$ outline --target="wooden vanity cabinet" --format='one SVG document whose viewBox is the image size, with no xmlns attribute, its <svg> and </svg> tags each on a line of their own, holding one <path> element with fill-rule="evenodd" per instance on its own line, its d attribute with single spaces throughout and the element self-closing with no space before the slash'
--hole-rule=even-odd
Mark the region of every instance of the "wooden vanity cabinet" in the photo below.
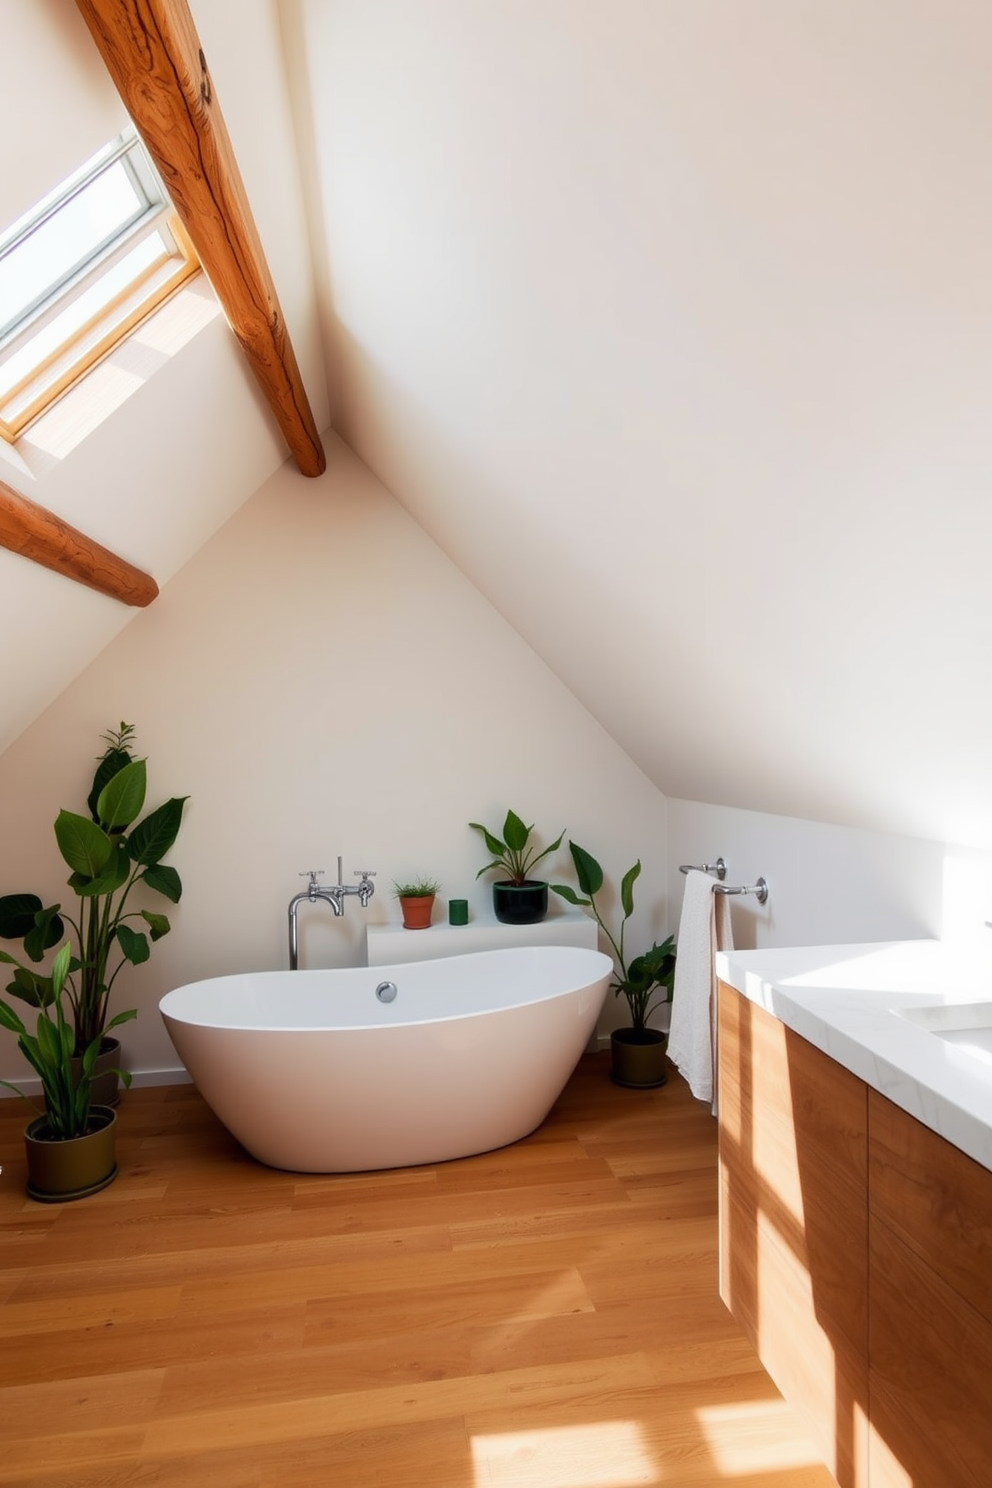
<svg viewBox="0 0 992 1488">
<path fill-rule="evenodd" d="M 988 1488 L 992 1481 L 992 1174 L 728 986 L 721 984 L 719 1015 L 720 1224 L 720 1294 L 783 1394 L 799 1415 L 842 1488 Z"/>
<path fill-rule="evenodd" d="M 869 1089 L 870 1268 L 869 1273 L 870 1402 L 871 1408 L 870 1482 L 874 1488 L 988 1488 L 992 1480 L 992 1173 L 874 1091 Z"/>
<path fill-rule="evenodd" d="M 720 1250 L 720 1294 L 770 1375 L 801 1420 L 841 1488 L 864 1488 L 867 1483 L 867 1101 L 865 1084 L 729 986 L 721 985 L 719 1006 Z"/>
</svg>

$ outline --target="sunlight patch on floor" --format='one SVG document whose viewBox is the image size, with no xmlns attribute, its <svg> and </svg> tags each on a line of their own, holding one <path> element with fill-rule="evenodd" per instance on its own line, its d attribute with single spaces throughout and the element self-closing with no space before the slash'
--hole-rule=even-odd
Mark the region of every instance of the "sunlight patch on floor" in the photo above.
<svg viewBox="0 0 992 1488">
<path fill-rule="evenodd" d="M 583 1426 L 540 1429 L 472 1437 L 472 1449 L 476 1488 L 634 1488 L 659 1482 L 653 1460 L 644 1445 L 639 1428 L 632 1422 L 602 1422 Z"/>
<path fill-rule="evenodd" d="M 721 1478 L 741 1477 L 820 1464 L 822 1459 L 797 1425 L 790 1409 L 784 1401 L 754 1401 L 699 1408 L 696 1415 L 716 1469 Z"/>
</svg>

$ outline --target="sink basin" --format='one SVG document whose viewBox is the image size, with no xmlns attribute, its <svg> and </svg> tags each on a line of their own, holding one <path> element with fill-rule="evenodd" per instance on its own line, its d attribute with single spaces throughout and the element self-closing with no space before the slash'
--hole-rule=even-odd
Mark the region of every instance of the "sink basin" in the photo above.
<svg viewBox="0 0 992 1488">
<path fill-rule="evenodd" d="M 893 1009 L 896 1014 L 947 1042 L 963 1049 L 992 1065 L 992 1002 L 974 1002 L 962 1004 L 941 1004 Z"/>
</svg>

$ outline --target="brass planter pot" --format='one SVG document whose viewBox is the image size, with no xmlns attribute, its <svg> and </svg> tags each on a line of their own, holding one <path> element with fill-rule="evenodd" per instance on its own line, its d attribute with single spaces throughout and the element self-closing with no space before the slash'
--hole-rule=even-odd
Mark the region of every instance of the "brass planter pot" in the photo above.
<svg viewBox="0 0 992 1488">
<path fill-rule="evenodd" d="M 667 1080 L 665 1052 L 667 1045 L 667 1035 L 660 1030 L 645 1029 L 642 1033 L 628 1027 L 614 1030 L 611 1035 L 612 1080 L 623 1087 L 635 1089 L 649 1089 L 664 1085 Z"/>
<path fill-rule="evenodd" d="M 59 1203 L 85 1197 L 106 1187 L 116 1175 L 118 1170 L 115 1158 L 116 1114 L 110 1107 L 92 1106 L 90 1114 L 89 1128 L 84 1136 L 63 1140 L 53 1139 L 49 1133 L 47 1117 L 38 1117 L 29 1124 L 24 1133 L 28 1172 L 27 1194 L 39 1202 Z"/>
</svg>

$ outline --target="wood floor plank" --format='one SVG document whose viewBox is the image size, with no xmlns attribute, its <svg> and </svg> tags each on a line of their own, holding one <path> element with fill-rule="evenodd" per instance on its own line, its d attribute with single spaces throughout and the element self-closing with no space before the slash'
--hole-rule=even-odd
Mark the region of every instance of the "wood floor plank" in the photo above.
<svg viewBox="0 0 992 1488">
<path fill-rule="evenodd" d="M 305 1397 L 290 1401 L 222 1409 L 206 1408 L 197 1412 L 152 1420 L 147 1429 L 145 1450 L 161 1454 L 214 1446 L 268 1444 L 319 1438 L 356 1429 L 407 1424 L 443 1416 L 504 1409 L 523 1410 L 569 1402 L 579 1406 L 619 1390 L 651 1387 L 653 1382 L 647 1360 L 639 1354 L 535 1367 L 426 1383 Z"/>
<path fill-rule="evenodd" d="M 217 1373 L 226 1360 L 232 1368 L 240 1359 L 250 1359 L 256 1372 L 259 1358 L 281 1351 L 298 1356 L 303 1344 L 305 1325 L 304 1305 L 294 1307 L 256 1308 L 215 1321 L 206 1335 L 199 1319 L 162 1318 L 149 1327 L 149 1320 L 106 1324 L 48 1333 L 22 1334 L 13 1345 L 0 1349 L 0 1386 L 46 1382 L 103 1373 L 113 1373 L 125 1360 L 129 1369 L 167 1368 L 196 1358 L 201 1369 Z"/>
<path fill-rule="evenodd" d="M 95 1415 L 113 1415 L 118 1425 L 124 1427 L 140 1425 L 152 1416 L 165 1376 L 165 1370 L 131 1370 L 124 1372 L 110 1372 L 37 1385 L 8 1387 L 4 1393 L 4 1450 L 13 1442 L 44 1442 L 51 1433 L 54 1422 L 62 1434 L 87 1432 Z"/>
<path fill-rule="evenodd" d="M 174 1316 L 180 1301 L 181 1289 L 176 1287 L 131 1289 L 118 1289 L 94 1295 L 85 1294 L 71 1298 L 46 1299 L 40 1298 L 27 1302 L 9 1302 L 0 1309 L 0 1339 L 12 1339 L 19 1336 L 58 1333 L 68 1328 L 108 1326 L 118 1323 L 139 1321 L 144 1324 Z"/>
<path fill-rule="evenodd" d="M 603 1057 L 584 1057 L 544 1126 L 519 1145 L 461 1161 L 380 1173 L 317 1175 L 283 1173 L 257 1164 L 231 1139 L 190 1086 L 126 1092 L 119 1113 L 119 1178 L 107 1191 L 75 1204 L 38 1206 L 23 1195 L 22 1112 L 0 1100 L 0 1148 L 5 1154 L 0 1213 L 0 1488 L 327 1488 L 538 1488 L 628 1483 L 743 1488 L 830 1488 L 830 1478 L 808 1458 L 811 1449 L 716 1294 L 716 1123 L 676 1075 L 655 1092 L 624 1092 L 607 1080 Z"/>
</svg>

